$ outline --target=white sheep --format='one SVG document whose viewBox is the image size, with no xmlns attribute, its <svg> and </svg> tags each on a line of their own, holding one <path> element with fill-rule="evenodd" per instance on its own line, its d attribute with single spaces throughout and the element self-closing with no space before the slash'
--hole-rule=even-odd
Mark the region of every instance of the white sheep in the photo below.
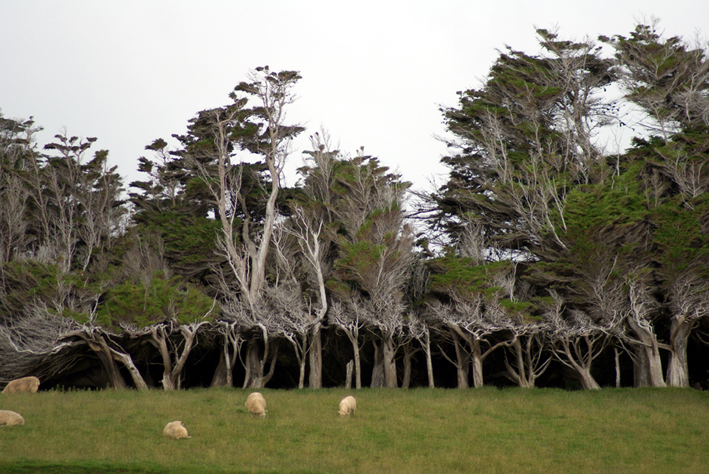
<svg viewBox="0 0 709 474">
<path fill-rule="evenodd" d="M 252 414 L 257 415 L 264 417 L 266 416 L 266 400 L 260 392 L 252 392 L 247 398 L 245 405 L 246 409 Z"/>
<path fill-rule="evenodd" d="M 356 399 L 352 396 L 347 396 L 343 398 L 339 404 L 339 415 L 344 416 L 349 415 L 355 412 L 356 408 Z"/>
<path fill-rule="evenodd" d="M 186 428 L 184 427 L 183 422 L 178 420 L 168 423 L 165 427 L 162 434 L 166 437 L 174 439 L 180 439 L 189 438 L 188 432 Z"/>
<path fill-rule="evenodd" d="M 29 377 L 25 377 L 13 380 L 7 384 L 7 386 L 3 389 L 3 393 L 29 392 L 32 393 L 36 393 L 40 384 L 40 380 L 36 377 L 32 376 L 27 376 Z"/>
<path fill-rule="evenodd" d="M 0 426 L 4 425 L 11 426 L 25 425 L 25 420 L 20 414 L 13 411 L 7 410 L 0 410 Z"/>
</svg>

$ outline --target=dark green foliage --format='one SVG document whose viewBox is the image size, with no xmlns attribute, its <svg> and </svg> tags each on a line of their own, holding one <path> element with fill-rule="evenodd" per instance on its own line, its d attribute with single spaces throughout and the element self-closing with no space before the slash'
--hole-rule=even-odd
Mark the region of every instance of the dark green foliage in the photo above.
<svg viewBox="0 0 709 474">
<path fill-rule="evenodd" d="M 509 273 L 512 269 L 510 261 L 502 261 L 480 264 L 472 259 L 450 255 L 428 261 L 431 274 L 428 291 L 442 299 L 459 297 L 468 300 L 480 295 L 487 296 L 488 299 L 498 294 L 501 290 L 495 281 L 497 275 Z"/>
<path fill-rule="evenodd" d="M 157 272 L 148 280 L 127 281 L 107 291 L 105 295 L 105 300 L 99 307 L 97 313 L 97 322 L 107 327 L 119 328 L 120 323 L 129 323 L 141 328 L 168 320 L 173 320 L 179 324 L 187 324 L 201 319 L 210 313 L 207 320 L 211 320 L 217 314 L 210 314 L 214 301 L 196 288 L 183 282 L 179 276 L 168 278 L 161 272 Z"/>
</svg>

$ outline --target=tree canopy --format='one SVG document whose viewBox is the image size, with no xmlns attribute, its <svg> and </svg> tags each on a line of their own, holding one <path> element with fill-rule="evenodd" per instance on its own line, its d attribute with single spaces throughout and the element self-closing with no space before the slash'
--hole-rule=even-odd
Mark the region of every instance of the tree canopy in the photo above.
<svg viewBox="0 0 709 474">
<path fill-rule="evenodd" d="M 183 133 L 153 140 L 137 163 L 141 177 L 126 190 L 106 150 L 92 151 L 97 139 L 59 134 L 39 148 L 34 120 L 0 119 L 0 360 L 0 383 L 25 375 L 39 375 L 47 386 L 123 387 L 177 389 L 191 386 L 296 387 L 336 385 L 382 387 L 500 385 L 577 387 L 596 390 L 603 386 L 707 386 L 705 357 L 709 306 L 709 64 L 706 47 L 659 33 L 657 24 L 640 24 L 627 35 L 567 40 L 556 30 L 537 29 L 538 53 L 503 49 L 478 87 L 459 92 L 456 106 L 441 108 L 450 152 L 442 161 L 451 172 L 440 189 L 414 190 L 379 157 L 333 149 L 326 131 L 313 133 L 297 185 L 284 186 L 285 163 L 293 158 L 292 141 L 306 129 L 287 120 L 301 73 L 257 67 L 226 96 L 225 105 L 196 112 Z M 604 144 L 614 129 L 633 122 L 634 137 L 626 150 L 607 150 Z"/>
</svg>

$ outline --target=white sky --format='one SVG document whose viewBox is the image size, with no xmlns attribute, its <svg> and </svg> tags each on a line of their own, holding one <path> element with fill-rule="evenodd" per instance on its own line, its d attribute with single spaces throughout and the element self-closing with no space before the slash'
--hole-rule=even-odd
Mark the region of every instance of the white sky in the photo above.
<svg viewBox="0 0 709 474">
<path fill-rule="evenodd" d="M 570 0 L 489 1 L 469 0 L 403 1 L 271 0 L 158 0 L 0 0 L 0 109 L 6 118 L 26 119 L 31 115 L 44 130 L 38 140 L 42 146 L 65 128 L 70 135 L 99 138 L 91 150 L 108 149 L 111 163 L 117 165 L 126 183 L 143 178 L 137 171 L 137 158 L 149 154 L 143 148 L 155 139 L 185 133 L 187 121 L 200 110 L 228 104 L 228 93 L 257 66 L 269 65 L 272 70 L 299 70 L 303 78 L 294 90 L 299 97 L 289 113 L 289 121 L 307 126 L 291 160 L 287 180 L 292 184 L 296 177 L 293 170 L 302 164 L 301 150 L 308 149 L 308 136 L 324 127 L 341 151 L 353 154 L 360 146 L 420 188 L 428 187 L 431 178 L 444 183 L 446 169 L 438 163 L 447 150 L 434 136 L 444 134 L 439 105 L 452 106 L 457 102 L 456 91 L 477 87 L 505 44 L 529 53 L 538 53 L 534 27 L 551 28 L 558 26 L 562 36 L 576 39 L 601 35 L 627 35 L 638 21 L 657 16 L 667 36 L 679 35 L 691 40 L 698 33 L 709 35 L 709 0 L 600 0 L 581 2 Z"/>
</svg>

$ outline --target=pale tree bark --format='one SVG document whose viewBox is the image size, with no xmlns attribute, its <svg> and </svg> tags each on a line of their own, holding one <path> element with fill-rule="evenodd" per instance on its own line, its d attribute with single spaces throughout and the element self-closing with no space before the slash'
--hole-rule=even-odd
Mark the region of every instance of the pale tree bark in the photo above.
<svg viewBox="0 0 709 474">
<path fill-rule="evenodd" d="M 670 332 L 671 330 L 670 343 L 671 350 L 667 368 L 667 383 L 669 386 L 682 387 L 689 387 L 689 377 L 687 351 L 687 345 L 689 337 L 695 323 L 682 315 L 680 315 L 672 318 Z"/>
<path fill-rule="evenodd" d="M 423 336 L 423 340 L 420 340 L 424 351 L 426 355 L 426 364 L 428 380 L 428 384 L 429 388 L 435 388 L 435 384 L 433 371 L 432 358 L 430 330 L 426 325 L 426 330 Z"/>
<path fill-rule="evenodd" d="M 33 180 L 27 178 L 40 158 L 39 154 L 36 148 L 34 135 L 41 129 L 35 127 L 32 119 L 23 122 L 4 118 L 0 115 L 0 201 L 2 205 L 0 209 L 0 263 L 12 261 L 26 252 L 28 243 L 24 237 L 29 226 L 28 217 L 28 212 L 32 197 L 27 185 Z"/>
<path fill-rule="evenodd" d="M 428 387 L 433 389 L 435 386 L 431 353 L 431 347 L 430 328 L 428 322 L 424 320 L 423 316 L 414 312 L 410 312 L 407 319 L 406 330 L 409 339 L 408 343 L 404 345 L 404 376 L 402 384 L 402 388 L 408 388 L 410 383 L 411 369 L 411 359 L 414 354 L 419 351 L 423 351 L 425 356 Z M 412 345 L 414 340 L 417 341 L 420 347 L 415 349 Z"/>
<path fill-rule="evenodd" d="M 361 381 L 361 370 L 359 336 L 359 331 L 363 328 L 363 324 L 360 319 L 357 311 L 348 311 L 341 302 L 336 302 L 331 306 L 330 317 L 331 323 L 340 330 L 345 333 L 353 348 L 353 357 L 355 373 L 355 388 L 359 390 L 362 386 Z"/>
<path fill-rule="evenodd" d="M 504 362 L 507 370 L 505 374 L 508 378 L 517 384 L 520 388 L 531 388 L 535 387 L 536 379 L 544 373 L 552 360 L 550 356 L 545 357 L 543 339 L 541 335 L 541 328 L 519 328 L 512 340 L 505 343 L 508 349 L 505 353 L 505 358 Z M 508 358 L 508 352 L 513 356 Z"/>
<path fill-rule="evenodd" d="M 492 310 L 493 304 L 488 305 L 487 309 L 483 311 L 483 301 L 481 296 L 469 301 L 465 301 L 458 297 L 452 305 L 444 305 L 440 303 L 431 304 L 428 308 L 430 316 L 436 323 L 442 325 L 445 329 L 440 332 L 454 345 L 456 353 L 456 361 L 445 358 L 455 366 L 458 373 L 459 388 L 469 388 L 469 371 L 472 371 L 474 388 L 484 387 L 483 368 L 483 362 L 493 351 L 505 345 L 505 341 L 491 344 L 488 339 L 494 334 L 498 334 L 510 328 L 510 321 L 501 315 L 500 311 Z M 444 356 L 446 352 L 440 351 Z"/>
<path fill-rule="evenodd" d="M 669 343 L 670 352 L 667 369 L 667 384 L 670 386 L 689 387 L 689 364 L 687 354 L 688 341 L 693 329 L 705 318 L 709 317 L 709 304 L 705 295 L 709 289 L 709 285 L 702 277 L 702 270 L 691 265 L 686 271 L 675 278 L 670 287 L 670 308 L 672 312 Z"/>
<path fill-rule="evenodd" d="M 389 335 L 381 335 L 379 340 L 374 340 L 373 342 L 375 349 L 374 366 L 371 384 L 371 388 L 398 388 L 398 381 L 395 357 L 396 353 L 396 347 L 393 336 Z"/>
<path fill-rule="evenodd" d="M 382 167 L 376 159 L 364 155 L 361 148 L 356 158 L 342 162 L 342 173 L 337 180 L 337 185 L 343 190 L 335 208 L 337 218 L 344 230 L 337 235 L 341 251 L 335 264 L 338 283 L 336 298 L 347 303 L 348 308 L 358 313 L 358 318 L 374 337 L 375 352 L 374 371 L 371 385 L 393 388 L 398 386 L 395 355 L 398 349 L 405 341 L 404 294 L 414 260 L 413 247 L 413 230 L 405 222 L 403 206 L 409 184 L 401 181 L 399 175 L 387 173 L 388 168 Z"/>
<path fill-rule="evenodd" d="M 203 321 L 189 324 L 181 324 L 178 326 L 175 321 L 165 321 L 165 322 L 153 325 L 148 329 L 151 336 L 151 342 L 158 350 L 163 361 L 163 377 L 161 381 L 162 385 L 165 390 L 171 390 L 180 389 L 183 376 L 183 371 L 187 360 L 196 340 L 199 329 L 207 323 Z M 174 341 L 177 331 L 179 334 L 179 342 Z"/>
<path fill-rule="evenodd" d="M 26 212 L 28 208 L 30 197 L 20 178 L 0 168 L 0 200 L 3 204 L 0 208 L 0 264 L 14 260 L 25 248 L 24 238 L 28 225 Z"/>
<path fill-rule="evenodd" d="M 667 385 L 664 380 L 661 360 L 659 352 L 660 345 L 649 318 L 654 303 L 648 293 L 648 289 L 642 281 L 632 278 L 627 278 L 629 308 L 625 319 L 634 336 L 629 341 L 634 345 L 635 365 L 635 380 L 636 386 L 663 387 Z"/>
<path fill-rule="evenodd" d="M 595 322 L 586 313 L 576 310 L 564 310 L 564 300 L 555 290 L 549 290 L 554 302 L 544 314 L 545 318 L 550 325 L 548 334 L 551 353 L 555 359 L 570 369 L 575 373 L 584 389 L 591 390 L 598 390 L 600 386 L 591 374 L 592 363 L 603 351 L 612 337 L 616 335 L 618 331 L 619 320 L 609 321 L 603 325 Z"/>
<path fill-rule="evenodd" d="M 212 126 L 218 176 L 218 183 L 213 182 L 210 173 L 194 159 L 194 164 L 203 176 L 217 205 L 219 219 L 222 225 L 222 235 L 218 244 L 230 272 L 226 276 L 220 268 L 217 273 L 222 291 L 230 302 L 226 305 L 233 309 L 229 319 L 237 322 L 244 330 L 260 333 L 264 349 L 261 357 L 257 341 L 249 341 L 245 363 L 247 376 L 243 386 L 260 388 L 267 382 L 275 367 L 276 358 L 274 352 L 269 375 L 263 372 L 272 348 L 270 331 L 283 329 L 268 312 L 268 303 L 264 301 L 264 288 L 266 284 L 266 268 L 277 216 L 276 203 L 279 194 L 281 176 L 288 157 L 292 138 L 302 131 L 301 127 L 284 125 L 286 109 L 295 99 L 291 90 L 300 77 L 296 72 L 286 71 L 275 73 L 266 68 L 257 68 L 249 77 L 251 83 L 240 83 L 230 97 L 235 100 L 232 106 L 205 112 Z M 231 150 L 234 145 L 263 157 L 270 177 L 270 188 L 267 192 L 263 219 L 257 232 L 250 219 L 245 197 L 241 193 L 242 182 L 240 173 L 235 173 L 231 160 Z M 254 136 L 235 140 L 232 132 L 238 126 L 245 126 L 240 121 L 245 114 L 248 118 L 246 127 L 255 126 L 258 130 Z M 258 107 L 245 110 L 246 99 L 238 99 L 236 92 L 243 92 L 253 96 L 261 103 Z M 242 219 L 240 233 L 236 229 L 237 208 L 243 210 L 246 217 Z"/>
<path fill-rule="evenodd" d="M 240 351 L 243 340 L 242 336 L 235 322 L 220 320 L 215 323 L 218 332 L 223 338 L 221 356 L 210 386 L 215 387 L 223 386 L 230 387 L 234 387 L 233 378 L 233 369 Z"/>
<path fill-rule="evenodd" d="M 64 335 L 62 339 L 78 338 L 87 344 L 96 354 L 101 361 L 111 382 L 112 388 L 117 389 L 122 389 L 128 387 L 120 373 L 116 361 L 121 362 L 128 370 L 135 385 L 138 390 L 148 390 L 148 387 L 139 371 L 133 362 L 131 356 L 112 340 L 108 334 L 98 328 L 89 326 L 84 326 L 79 330 L 73 331 Z"/>
<path fill-rule="evenodd" d="M 671 136 L 681 128 L 687 128 L 709 124 L 709 99 L 706 94 L 709 77 L 709 63 L 705 44 L 688 44 L 679 37 L 663 38 L 658 29 L 658 21 L 654 20 L 647 24 L 637 24 L 632 38 L 617 37 L 602 39 L 616 48 L 616 58 L 622 67 L 620 71 L 627 99 L 637 105 L 655 122 L 654 127 L 646 125 L 653 132 L 659 131 L 666 144 L 670 142 Z"/>
<path fill-rule="evenodd" d="M 324 222 L 321 218 L 314 222 L 313 218 L 309 218 L 302 207 L 296 207 L 295 216 L 293 227 L 285 229 L 296 237 L 302 255 L 307 263 L 311 273 L 314 277 L 318 295 L 316 308 L 307 312 L 310 325 L 309 370 L 309 387 L 315 389 L 322 387 L 322 352 L 321 329 L 328 310 L 328 302 L 325 281 L 325 275 L 330 265 L 326 262 L 321 239 Z"/>
<path fill-rule="evenodd" d="M 284 309 L 289 316 L 287 325 L 290 332 L 295 332 L 295 336 L 288 339 L 294 346 L 300 363 L 301 375 L 304 374 L 306 357 L 309 363 L 309 387 L 315 389 L 322 387 L 322 351 L 321 330 L 328 308 L 328 303 L 324 277 L 327 265 L 322 249 L 321 235 L 323 226 L 323 220 L 313 221 L 312 217 L 307 216 L 302 207 L 296 207 L 294 215 L 290 222 L 279 225 L 274 233 L 273 239 L 276 256 L 276 265 L 285 278 L 291 280 L 293 286 L 299 286 L 301 281 L 306 280 L 317 288 L 317 298 L 304 297 L 301 291 L 297 302 L 294 298 Z M 308 270 L 306 275 L 296 275 L 295 269 L 302 260 Z M 302 311 L 295 311 L 295 307 L 304 307 Z M 288 244 L 287 239 L 296 242 Z"/>
<path fill-rule="evenodd" d="M 468 354 L 465 353 L 459 342 L 460 337 L 456 331 L 449 327 L 449 332 L 454 346 L 456 357 L 456 362 L 447 357 L 443 351 L 441 352 L 447 360 L 453 363 L 456 369 L 457 379 L 457 387 L 460 389 L 465 389 L 469 388 L 468 364 L 470 359 Z"/>
<path fill-rule="evenodd" d="M 403 308 L 400 301 L 396 298 L 386 299 L 374 294 L 368 300 L 355 295 L 351 304 L 360 314 L 359 318 L 365 323 L 365 328 L 374 335 L 372 342 L 375 349 L 375 354 L 371 387 L 398 388 L 398 381 L 396 359 L 398 348 L 408 343 L 410 339 L 405 331 L 405 322 L 403 318 Z"/>
<path fill-rule="evenodd" d="M 245 307 L 241 301 L 228 300 L 221 309 L 237 322 L 243 329 L 243 333 L 248 339 L 245 358 L 242 362 L 246 371 L 242 388 L 263 388 L 270 380 L 275 370 L 279 347 L 278 338 L 284 336 L 284 319 L 271 308 L 263 306 L 256 307 L 257 313 L 253 314 L 249 308 Z"/>
<path fill-rule="evenodd" d="M 411 342 L 404 345 L 403 348 L 404 353 L 402 358 L 403 360 L 403 375 L 402 379 L 401 388 L 407 389 L 410 388 L 411 381 L 412 367 L 412 359 L 414 354 L 422 349 L 413 347 Z"/>
<path fill-rule="evenodd" d="M 45 305 L 39 303 L 26 306 L 22 314 L 0 323 L 0 358 L 3 362 L 0 366 L 0 381 L 7 382 L 20 377 L 31 375 L 37 376 L 42 381 L 55 376 L 73 366 L 77 360 L 86 357 L 80 349 L 86 342 L 65 336 L 81 327 L 75 321 L 48 312 Z"/>
<path fill-rule="evenodd" d="M 262 356 L 260 353 L 259 341 L 256 339 L 250 339 L 247 348 L 246 361 L 244 364 L 246 371 L 245 379 L 242 388 L 264 388 L 273 376 L 278 353 L 278 342 L 273 342 L 268 339 L 263 340 L 264 349 Z M 268 372 L 266 372 L 266 368 L 269 363 L 269 355 L 271 358 Z"/>
</svg>

